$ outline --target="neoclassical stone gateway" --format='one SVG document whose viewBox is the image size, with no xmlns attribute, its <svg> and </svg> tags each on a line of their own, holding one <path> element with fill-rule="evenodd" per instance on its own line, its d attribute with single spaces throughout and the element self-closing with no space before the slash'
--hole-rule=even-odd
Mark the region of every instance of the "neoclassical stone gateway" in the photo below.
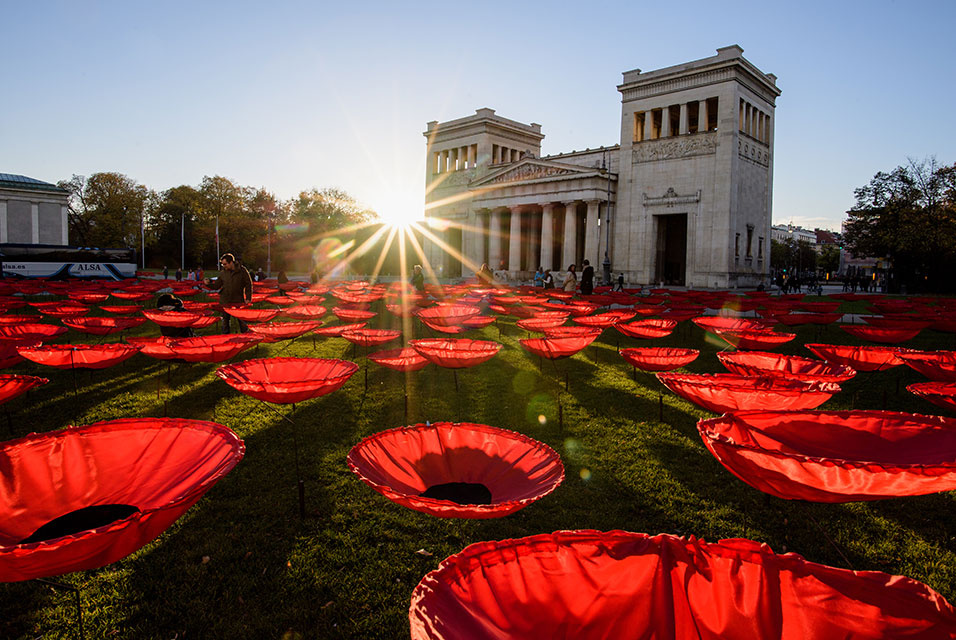
<svg viewBox="0 0 956 640">
<path fill-rule="evenodd" d="M 483 263 L 509 272 L 512 278 L 528 279 L 538 266 L 561 272 L 587 258 L 600 275 L 606 255 L 615 276 L 622 271 L 628 283 L 655 283 L 720 288 L 757 285 L 769 268 L 775 97 L 780 95 L 775 75 L 763 73 L 742 56 L 743 49 L 736 45 L 718 49 L 716 56 L 649 72 L 627 71 L 618 89 L 622 97 L 621 142 L 617 145 L 540 157 L 541 125 L 521 123 L 498 116 L 492 109 L 478 109 L 473 116 L 427 125 L 426 215 L 448 222 L 434 225 L 440 241 L 426 243 L 427 259 L 445 277 L 469 276 Z"/>
</svg>

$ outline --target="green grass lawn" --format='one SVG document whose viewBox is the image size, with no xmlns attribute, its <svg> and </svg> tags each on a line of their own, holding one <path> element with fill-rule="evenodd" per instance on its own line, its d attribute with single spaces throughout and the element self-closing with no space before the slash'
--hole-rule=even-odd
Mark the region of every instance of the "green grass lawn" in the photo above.
<svg viewBox="0 0 956 640">
<path fill-rule="evenodd" d="M 397 506 L 367 487 L 346 468 L 346 454 L 363 437 L 403 424 L 402 375 L 369 362 L 367 392 L 360 369 L 343 388 L 327 396 L 299 404 L 294 415 L 306 488 L 307 518 L 298 515 L 291 426 L 282 417 L 291 407 L 270 408 L 233 390 L 215 375 L 216 364 L 171 365 L 140 355 L 110 370 L 77 373 L 78 395 L 74 396 L 72 374 L 24 362 L 4 372 L 47 376 L 51 382 L 4 406 L 11 416 L 9 431 L 0 417 L 3 439 L 107 419 L 167 415 L 216 421 L 234 430 L 246 443 L 246 458 L 162 536 L 127 558 L 101 569 L 62 576 L 61 580 L 81 589 L 87 638 L 407 638 L 407 612 L 412 588 L 444 558 L 473 543 L 573 528 L 695 535 L 710 541 L 744 536 L 828 565 L 906 575 L 924 582 L 952 601 L 956 595 L 956 527 L 954 493 L 862 503 L 829 505 L 787 501 L 767 496 L 736 479 L 705 450 L 694 424 L 713 415 L 665 391 L 660 419 L 661 386 L 651 374 L 633 373 L 616 351 L 627 346 L 688 346 L 702 350 L 688 372 L 722 372 L 715 354 L 725 346 L 687 321 L 669 338 L 639 342 L 609 330 L 583 352 L 552 365 L 524 352 L 517 340 L 529 336 L 508 317 L 467 337 L 500 340 L 504 348 L 490 362 L 459 372 L 457 394 L 452 372 L 432 366 L 408 375 L 409 422 L 468 421 L 513 429 L 545 442 L 559 452 L 566 467 L 566 480 L 554 493 L 508 517 L 491 520 L 443 520 Z M 72 637 L 73 596 L 35 582 L 0 584 L 0 638 Z M 903 388 L 924 378 L 906 367 L 860 374 L 822 409 L 886 409 L 936 414 L 941 411 Z M 353 359 L 353 346 L 340 338 L 301 339 L 250 349 L 238 359 L 279 355 Z M 807 342 L 859 343 L 836 327 L 805 327 L 781 352 L 813 357 L 802 345 Z M 905 346 L 924 349 L 956 349 L 954 335 L 926 331 Z M 370 327 L 398 324 L 384 309 Z M 159 335 L 156 326 L 146 323 L 135 335 Z M 95 341 L 72 332 L 59 341 Z M 365 367 L 362 348 L 353 360 Z M 571 392 L 563 391 L 566 372 Z"/>
</svg>

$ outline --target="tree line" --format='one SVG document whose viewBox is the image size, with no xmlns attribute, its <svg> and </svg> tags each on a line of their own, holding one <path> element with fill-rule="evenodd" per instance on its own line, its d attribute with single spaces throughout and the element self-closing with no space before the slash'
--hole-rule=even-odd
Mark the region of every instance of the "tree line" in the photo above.
<svg viewBox="0 0 956 640">
<path fill-rule="evenodd" d="M 848 213 L 844 231 L 844 247 L 858 257 L 887 258 L 890 264 L 888 284 L 891 291 L 899 291 L 904 286 L 910 291 L 953 292 L 956 288 L 956 207 L 956 165 L 940 165 L 934 157 L 923 161 L 909 160 L 907 164 L 888 172 L 878 172 L 868 184 L 855 190 L 855 205 Z"/>
<path fill-rule="evenodd" d="M 329 269 L 351 256 L 351 271 L 369 274 L 378 261 L 378 254 L 371 252 L 361 255 L 353 252 L 381 226 L 374 211 L 360 205 L 347 193 L 336 188 L 311 189 L 300 192 L 296 198 L 283 201 L 264 188 L 242 186 L 223 176 L 205 176 L 199 186 L 181 185 L 162 191 L 155 191 L 127 176 L 117 172 L 100 172 L 86 177 L 74 175 L 71 180 L 57 183 L 70 192 L 69 219 L 71 244 L 83 246 L 145 248 L 146 267 L 217 268 L 216 241 L 217 221 L 220 251 L 234 253 L 248 267 L 302 272 Z M 397 252 L 390 252 L 379 270 L 383 272 L 399 271 Z M 184 244 L 185 256 L 180 255 Z"/>
</svg>

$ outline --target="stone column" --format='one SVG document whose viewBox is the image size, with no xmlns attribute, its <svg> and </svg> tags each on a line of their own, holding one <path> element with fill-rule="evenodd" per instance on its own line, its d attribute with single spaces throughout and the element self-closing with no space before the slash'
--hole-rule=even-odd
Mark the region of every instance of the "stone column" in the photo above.
<svg viewBox="0 0 956 640">
<path fill-rule="evenodd" d="M 568 265 L 575 263 L 576 253 L 576 201 L 565 202 L 565 213 L 564 236 L 562 259 L 560 270 L 566 270 Z"/>
<path fill-rule="evenodd" d="M 665 106 L 662 110 L 661 138 L 669 137 L 671 135 L 670 126 L 670 106 Z"/>
<path fill-rule="evenodd" d="M 707 131 L 708 120 L 707 105 L 706 100 L 700 100 L 698 103 L 698 132 L 703 132 Z"/>
<path fill-rule="evenodd" d="M 589 260 L 592 267 L 598 265 L 599 232 L 598 221 L 598 217 L 600 201 L 596 200 L 589 200 L 587 203 L 587 214 L 585 228 L 585 237 L 584 258 Z"/>
<path fill-rule="evenodd" d="M 39 221 L 38 217 L 39 209 L 39 204 L 36 202 L 31 202 L 31 216 L 32 238 L 32 244 L 39 244 Z"/>
<path fill-rule="evenodd" d="M 680 111 L 679 134 L 684 135 L 689 133 L 689 126 L 688 103 L 680 103 Z"/>
<path fill-rule="evenodd" d="M 653 136 L 653 110 L 649 110 L 645 111 L 644 128 L 644 140 L 651 140 Z M 568 265 L 563 265 L 563 269 Z"/>
<path fill-rule="evenodd" d="M 521 223 L 522 215 L 520 206 L 510 206 L 511 215 L 510 228 L 508 270 L 512 272 L 516 272 L 521 270 Z"/>
<path fill-rule="evenodd" d="M 501 214 L 500 209 L 493 209 L 490 213 L 489 236 L 489 256 L 488 260 L 489 268 L 493 271 L 499 269 L 499 264 L 502 258 Z"/>
<path fill-rule="evenodd" d="M 540 252 L 540 260 L 541 266 L 545 269 L 553 269 L 553 203 L 548 202 L 542 205 L 542 222 Z"/>
</svg>

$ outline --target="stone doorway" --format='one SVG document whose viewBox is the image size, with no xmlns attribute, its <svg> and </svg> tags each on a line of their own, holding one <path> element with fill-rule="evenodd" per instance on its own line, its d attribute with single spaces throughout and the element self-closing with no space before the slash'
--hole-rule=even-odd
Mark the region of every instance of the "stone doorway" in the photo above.
<svg viewBox="0 0 956 640">
<path fill-rule="evenodd" d="M 654 216 L 657 229 L 657 237 L 655 271 L 654 281 L 669 285 L 684 286 L 686 281 L 687 223 L 687 213 L 680 214 L 662 215 Z"/>
</svg>

